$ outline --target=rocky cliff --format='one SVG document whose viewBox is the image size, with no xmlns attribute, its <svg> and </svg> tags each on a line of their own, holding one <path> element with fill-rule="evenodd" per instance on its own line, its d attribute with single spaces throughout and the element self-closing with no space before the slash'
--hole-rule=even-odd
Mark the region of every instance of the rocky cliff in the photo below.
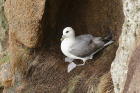
<svg viewBox="0 0 140 93">
<path fill-rule="evenodd" d="M 140 31 L 139 24 L 140 20 L 138 20 L 140 11 L 138 4 L 138 1 L 126 0 L 76 0 L 34 0 L 6 0 L 4 9 L 6 17 L 8 21 L 9 27 L 9 52 L 8 56 L 10 60 L 6 60 L 2 67 L 1 74 L 2 86 L 4 86 L 4 93 L 45 93 L 110 93 L 122 93 L 126 93 L 131 90 L 129 88 L 133 88 L 136 81 L 131 77 L 132 72 L 137 81 L 138 78 L 136 73 L 138 73 L 137 69 L 139 68 L 138 63 L 139 55 L 139 35 Z M 60 49 L 60 39 L 62 34 L 62 30 L 67 26 L 71 26 L 75 31 L 76 35 L 87 34 L 91 34 L 95 36 L 100 36 L 104 37 L 112 34 L 115 41 L 113 44 L 103 49 L 98 53 L 94 56 L 92 60 L 88 60 L 84 66 L 78 67 L 71 72 L 67 74 L 67 69 L 68 63 L 64 62 L 65 57 L 62 53 Z M 83 63 L 79 60 L 75 60 L 76 63 Z M 138 93 L 137 88 L 136 89 L 136 93 Z M 128 81 L 132 81 L 131 83 Z"/>
<path fill-rule="evenodd" d="M 123 9 L 125 17 L 125 20 L 122 28 L 122 32 L 120 37 L 119 40 L 119 47 L 116 53 L 116 57 L 111 66 L 111 72 L 114 85 L 115 93 L 140 93 L 140 84 L 139 80 L 140 62 L 139 56 L 140 57 L 139 53 L 140 53 L 139 49 L 140 45 L 140 1 L 136 0 L 132 1 L 133 0 L 123 0 Z"/>
<path fill-rule="evenodd" d="M 8 32 L 9 27 L 8 24 L 7 20 L 4 13 L 4 5 L 5 1 L 4 0 L 0 0 L 0 92 L 1 93 L 1 91 L 2 91 L 4 86 L 2 84 L 2 76 L 1 71 L 2 73 L 3 64 L 8 61 L 9 61 L 9 49 L 8 46 L 9 48 L 8 39 L 9 39 Z"/>
</svg>

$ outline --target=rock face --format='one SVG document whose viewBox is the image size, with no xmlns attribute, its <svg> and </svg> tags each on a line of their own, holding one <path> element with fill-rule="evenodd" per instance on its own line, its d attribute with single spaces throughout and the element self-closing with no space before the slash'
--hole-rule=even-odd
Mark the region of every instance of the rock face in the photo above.
<svg viewBox="0 0 140 93">
<path fill-rule="evenodd" d="M 0 93 L 1 93 L 2 89 L 3 89 L 2 82 L 2 72 L 1 74 L 2 70 L 1 72 L 2 68 L 2 65 L 9 60 L 8 45 L 8 29 L 9 29 L 7 20 L 4 13 L 4 3 L 5 1 L 4 0 L 0 0 Z"/>
<path fill-rule="evenodd" d="M 140 83 L 138 82 L 137 81 L 138 77 L 138 76 L 135 75 L 140 75 L 136 72 L 139 70 L 139 66 L 136 66 L 136 64 L 139 65 L 139 61 L 140 62 L 137 54 L 139 54 L 139 48 L 137 48 L 140 44 L 140 9 L 140 0 L 139 2 L 136 0 L 123 0 L 123 9 L 125 17 L 125 21 L 123 25 L 122 32 L 122 33 L 119 40 L 119 47 L 116 54 L 115 60 L 113 62 L 111 66 L 111 72 L 114 85 L 115 93 L 139 93 L 138 90 L 140 86 L 136 86 L 139 85 L 140 85 Z M 136 82 L 138 83 L 133 84 Z M 125 85 L 125 90 L 124 88 Z M 133 76 L 133 80 L 132 78 Z M 133 52 L 134 51 L 136 52 Z M 134 89 L 131 89 L 132 88 Z"/>
<path fill-rule="evenodd" d="M 43 29 L 41 24 L 42 16 L 44 12 L 45 4 L 45 0 L 32 1 L 14 0 L 7 0 L 5 4 L 5 14 L 7 18 L 9 25 L 9 40 L 10 46 L 9 44 L 10 50 L 10 67 L 9 65 L 10 71 L 12 73 L 3 73 L 4 76 L 10 77 L 12 78 L 3 78 L 3 85 L 5 88 L 4 92 L 7 93 L 16 93 L 21 90 L 24 85 L 25 80 L 24 79 L 24 73 L 26 72 L 25 69 L 33 59 L 33 57 L 30 51 L 31 51 L 31 48 L 33 48 L 41 46 L 42 41 L 43 37 L 42 30 Z"/>
<path fill-rule="evenodd" d="M 28 1 L 16 0 L 18 1 L 13 0 L 15 1 L 9 0 L 11 1 L 7 1 L 5 5 L 5 10 L 6 16 L 8 20 L 9 26 L 12 29 L 8 29 L 10 30 L 10 38 L 11 40 L 12 36 L 19 42 L 30 48 L 37 47 L 39 47 L 41 44 L 42 38 L 43 36 L 42 31 L 42 27 L 39 23 L 41 22 L 42 16 L 44 12 L 45 2 L 45 0 Z M 9 20 L 12 19 L 14 20 Z"/>
<path fill-rule="evenodd" d="M 4 13 L 4 0 L 0 0 L 0 12 L 1 10 L 0 15 L 0 52 L 4 51 L 8 48 L 6 46 L 8 38 L 8 30 L 9 26 L 8 28 L 8 23 Z"/>
<path fill-rule="evenodd" d="M 115 53 L 118 47 L 118 43 L 117 41 L 121 32 L 124 17 L 123 14 L 122 2 L 119 0 L 74 0 L 31 0 L 33 1 L 25 0 L 7 0 L 5 4 L 5 12 L 9 25 L 9 32 L 10 54 L 10 63 L 4 64 L 4 67 L 9 67 L 8 71 L 10 70 L 11 73 L 3 74 L 9 78 L 3 79 L 3 86 L 5 86 L 4 93 L 18 93 L 16 92 L 25 93 L 37 93 L 41 92 L 48 93 L 80 93 L 78 92 L 84 93 L 88 92 L 89 93 L 113 93 L 114 89 L 113 84 L 111 77 L 110 71 L 111 63 L 115 57 Z M 62 30 L 67 26 L 71 26 L 76 31 L 76 35 L 85 34 L 91 34 L 95 36 L 100 36 L 104 37 L 111 34 L 116 41 L 115 43 L 104 49 L 95 55 L 93 59 L 86 62 L 86 65 L 74 69 L 71 73 L 67 74 L 67 69 L 68 63 L 63 62 L 65 57 L 62 53 L 60 49 L 60 39 L 62 34 Z M 80 63 L 83 61 L 75 60 L 76 63 Z"/>
<path fill-rule="evenodd" d="M 137 47 L 133 53 L 132 51 L 132 55 L 129 62 L 128 71 L 126 82 L 123 92 L 124 93 L 140 93 L 140 80 L 139 79 L 140 75 L 139 71 L 140 73 L 140 55 L 139 57 L 140 53 L 140 45 L 138 48 Z"/>
</svg>

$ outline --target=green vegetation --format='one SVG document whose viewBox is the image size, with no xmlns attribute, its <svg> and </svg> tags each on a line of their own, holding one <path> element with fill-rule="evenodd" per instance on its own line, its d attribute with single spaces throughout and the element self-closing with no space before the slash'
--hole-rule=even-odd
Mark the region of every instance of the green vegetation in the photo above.
<svg viewBox="0 0 140 93">
<path fill-rule="evenodd" d="M 124 50 L 124 47 L 121 48 Z"/>
<path fill-rule="evenodd" d="M 127 34 L 127 31 L 124 33 Z"/>
<path fill-rule="evenodd" d="M 136 12 L 139 12 L 140 10 L 139 6 L 136 6 Z"/>
<path fill-rule="evenodd" d="M 127 13 L 128 12 L 131 10 L 127 9 Z"/>
<path fill-rule="evenodd" d="M 7 52 L 6 54 L 3 58 L 2 60 L 2 64 L 3 64 L 8 61 L 9 61 L 9 54 Z"/>
<path fill-rule="evenodd" d="M 117 83 L 117 89 L 120 90 L 119 85 L 119 83 Z"/>
<path fill-rule="evenodd" d="M 137 35 L 135 31 L 134 33 L 134 37 L 138 36 Z"/>
<path fill-rule="evenodd" d="M 1 42 L 4 42 L 8 37 L 7 30 L 8 32 L 9 27 L 8 22 L 5 16 L 4 9 L 4 2 L 6 1 L 2 0 L 0 1 L 0 52 L 3 48 L 2 47 L 2 43 Z"/>
<path fill-rule="evenodd" d="M 4 89 L 4 87 L 1 83 L 0 85 L 0 88 L 3 89 Z"/>
<path fill-rule="evenodd" d="M 68 93 L 72 93 L 75 89 L 75 87 L 78 81 L 78 77 L 79 78 L 81 77 L 78 75 L 76 75 L 70 82 Z"/>
</svg>

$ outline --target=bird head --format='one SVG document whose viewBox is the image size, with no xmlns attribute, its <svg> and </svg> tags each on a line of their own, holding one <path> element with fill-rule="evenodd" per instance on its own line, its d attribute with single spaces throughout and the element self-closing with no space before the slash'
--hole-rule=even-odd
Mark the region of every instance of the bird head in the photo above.
<svg viewBox="0 0 140 93">
<path fill-rule="evenodd" d="M 64 27 L 63 34 L 61 40 L 62 41 L 66 38 L 75 37 L 75 33 L 73 29 L 70 27 L 66 27 L 65 29 Z"/>
</svg>

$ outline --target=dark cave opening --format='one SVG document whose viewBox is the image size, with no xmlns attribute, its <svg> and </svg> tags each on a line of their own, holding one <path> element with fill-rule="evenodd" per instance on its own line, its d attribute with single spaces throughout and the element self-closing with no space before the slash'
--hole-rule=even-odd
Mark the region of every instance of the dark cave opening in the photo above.
<svg viewBox="0 0 140 93">
<path fill-rule="evenodd" d="M 57 43 L 58 46 L 60 46 L 60 39 L 62 35 L 62 32 L 65 27 L 72 27 L 75 31 L 76 35 L 88 34 L 92 34 L 94 36 L 100 36 L 105 37 L 111 34 L 112 34 L 114 39 L 116 40 L 118 39 L 121 32 L 121 28 L 123 23 L 124 17 L 122 9 L 122 1 L 118 0 L 108 0 L 110 1 L 104 0 L 99 0 L 101 1 L 95 0 L 75 0 L 77 1 L 69 0 L 65 1 L 63 0 L 53 1 L 47 0 L 46 2 L 44 14 L 42 19 L 44 40 L 44 46 L 52 46 L 54 42 Z"/>
</svg>

